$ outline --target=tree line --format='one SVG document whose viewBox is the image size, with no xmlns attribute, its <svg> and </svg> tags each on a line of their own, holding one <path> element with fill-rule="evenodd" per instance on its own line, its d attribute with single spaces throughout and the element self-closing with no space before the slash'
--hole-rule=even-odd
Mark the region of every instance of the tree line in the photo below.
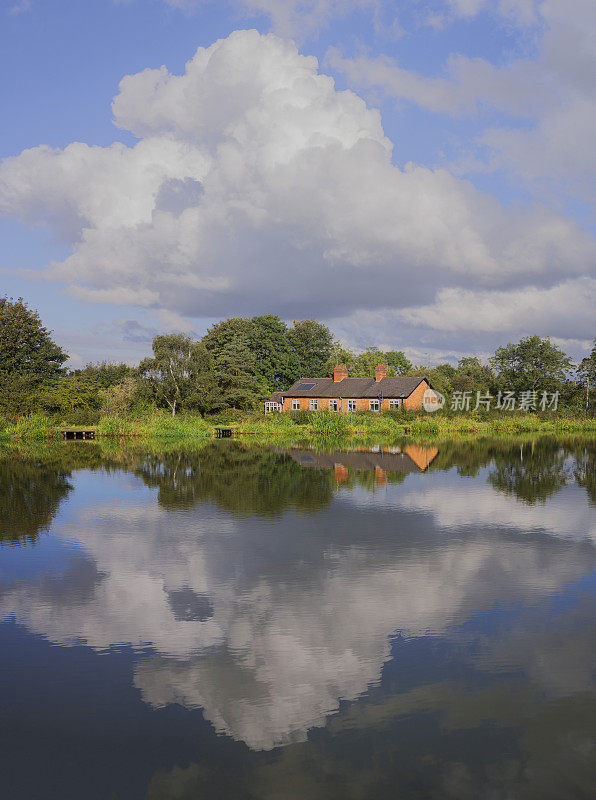
<svg viewBox="0 0 596 800">
<path fill-rule="evenodd" d="M 230 318 L 214 324 L 200 340 L 178 333 L 155 336 L 152 345 L 153 356 L 143 359 L 138 366 L 109 362 L 91 363 L 80 369 L 66 370 L 68 354 L 58 346 L 36 312 L 20 298 L 16 300 L 0 297 L 0 412 L 10 416 L 37 412 L 88 421 L 99 414 L 119 414 L 156 406 L 167 409 L 173 414 L 186 410 L 208 415 L 228 409 L 251 410 L 273 391 L 284 391 L 299 378 L 331 376 L 336 363 L 346 364 L 350 377 L 372 376 L 377 362 L 386 363 L 389 375 L 425 375 L 433 387 L 448 397 L 455 392 L 540 391 L 560 392 L 561 403 L 569 408 L 593 408 L 593 388 L 596 383 L 596 338 L 591 354 L 575 365 L 559 347 L 548 339 L 533 335 L 498 348 L 485 365 L 476 357 L 462 357 L 456 365 L 447 363 L 429 366 L 411 364 L 403 351 L 382 351 L 374 346 L 358 353 L 341 346 L 327 326 L 315 320 L 296 320 L 289 326 L 276 315 Z"/>
</svg>

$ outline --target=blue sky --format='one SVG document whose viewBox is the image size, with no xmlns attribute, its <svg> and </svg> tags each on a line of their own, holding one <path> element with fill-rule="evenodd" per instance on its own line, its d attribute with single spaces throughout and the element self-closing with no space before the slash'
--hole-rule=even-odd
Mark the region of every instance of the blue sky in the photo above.
<svg viewBox="0 0 596 800">
<path fill-rule="evenodd" d="M 155 331 L 203 332 L 214 320 L 234 314 L 278 313 L 288 320 L 313 316 L 327 322 L 349 345 L 403 348 L 415 360 L 454 358 L 471 351 L 484 357 L 498 345 L 531 333 L 550 336 L 576 358 L 583 356 L 594 334 L 596 244 L 594 238 L 596 100 L 594 96 L 596 9 L 591 0 L 236 0 L 228 3 L 170 0 L 4 1 L 0 7 L 1 103 L 4 124 L 0 128 L 0 292 L 27 298 L 71 355 L 73 365 L 96 359 L 135 360 L 147 354 Z"/>
</svg>

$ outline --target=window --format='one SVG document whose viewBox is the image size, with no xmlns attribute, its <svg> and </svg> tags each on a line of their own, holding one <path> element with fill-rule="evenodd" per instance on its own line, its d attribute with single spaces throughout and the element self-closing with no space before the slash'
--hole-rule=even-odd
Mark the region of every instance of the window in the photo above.
<svg viewBox="0 0 596 800">
<path fill-rule="evenodd" d="M 300 410 L 300 399 L 293 399 L 292 402 L 292 409 L 293 411 Z"/>
<path fill-rule="evenodd" d="M 330 399 L 329 402 L 329 407 L 330 411 L 337 412 L 338 410 L 338 400 L 336 399 Z"/>
<path fill-rule="evenodd" d="M 369 409 L 375 411 L 379 411 L 379 400 L 377 399 L 375 400 L 370 400 L 369 403 Z"/>
<path fill-rule="evenodd" d="M 357 405 L 357 403 L 355 399 L 348 399 L 348 412 L 352 412 L 356 411 Z"/>
<path fill-rule="evenodd" d="M 401 402 L 397 399 L 389 399 L 388 403 L 389 409 L 394 409 L 399 407 L 399 402 Z"/>
<path fill-rule="evenodd" d="M 318 410 L 318 400 L 316 399 L 310 399 L 310 405 L 309 403 L 310 409 L 311 411 L 315 411 Z"/>
<path fill-rule="evenodd" d="M 283 409 L 283 405 L 277 402 L 271 401 L 266 401 L 265 404 L 265 413 L 279 412 Z"/>
</svg>

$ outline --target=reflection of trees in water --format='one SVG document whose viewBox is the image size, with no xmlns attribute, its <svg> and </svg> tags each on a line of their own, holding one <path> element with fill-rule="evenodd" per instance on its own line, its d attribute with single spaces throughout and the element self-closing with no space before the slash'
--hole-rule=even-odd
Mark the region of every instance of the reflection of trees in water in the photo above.
<svg viewBox="0 0 596 800">
<path fill-rule="evenodd" d="M 466 476 L 476 476 L 481 468 L 489 468 L 488 482 L 497 490 L 530 504 L 545 501 L 570 482 L 575 481 L 586 489 L 589 497 L 594 501 L 595 493 L 595 472 L 594 445 L 577 440 L 559 440 L 554 438 L 544 437 L 534 441 L 496 440 L 485 439 L 441 444 L 438 456 L 431 465 L 430 470 L 457 468 L 458 474 Z"/>
<path fill-rule="evenodd" d="M 291 504 L 303 511 L 315 511 L 326 507 L 332 498 L 334 482 L 332 474 L 322 470 L 303 469 L 291 458 L 262 447 L 247 446 L 241 443 L 215 440 L 196 453 L 172 453 L 162 456 L 147 456 L 135 470 L 147 485 L 159 488 L 158 502 L 166 509 L 175 510 L 189 509 L 199 502 L 210 501 L 225 509 L 241 513 L 253 513 L 266 515 L 279 514 Z"/>
<path fill-rule="evenodd" d="M 568 483 L 571 475 L 568 459 L 568 453 L 552 440 L 545 440 L 531 446 L 511 448 L 506 454 L 495 456 L 495 467 L 491 470 L 488 480 L 493 487 L 506 494 L 510 494 L 530 504 L 544 502 Z"/>
<path fill-rule="evenodd" d="M 47 531 L 62 501 L 72 488 L 69 482 L 70 470 L 61 466 L 41 462 L 27 457 L 12 456 L 8 458 L 0 458 L 0 544 L 17 544 L 27 541 L 35 542 L 40 533 Z"/>
<path fill-rule="evenodd" d="M 237 441 L 216 441 L 199 450 L 179 447 L 170 451 L 147 452 L 147 448 L 137 444 L 132 447 L 74 443 L 29 451 L 23 448 L 0 456 L 0 541 L 15 543 L 27 539 L 34 540 L 40 532 L 47 529 L 61 501 L 71 488 L 68 479 L 74 469 L 120 469 L 136 473 L 148 486 L 158 488 L 158 503 L 167 510 L 182 511 L 208 500 L 232 512 L 277 515 L 291 505 L 307 513 L 326 508 L 339 487 L 351 488 L 357 485 L 371 491 L 386 483 L 401 483 L 406 477 L 405 473 L 367 470 L 347 470 L 339 477 L 332 470 L 302 466 L 287 454 Z M 475 476 L 482 467 L 490 467 L 488 481 L 497 490 L 529 503 L 543 502 L 572 480 L 584 488 L 592 502 L 596 502 L 595 444 L 574 440 L 561 441 L 543 438 L 522 444 L 507 440 L 478 440 L 444 443 L 428 469 L 435 471 L 456 467 L 460 475 Z"/>
<path fill-rule="evenodd" d="M 256 446 L 237 441 L 215 440 L 198 452 L 174 452 L 164 455 L 147 455 L 134 471 L 146 484 L 159 490 L 158 502 L 166 509 L 175 510 L 190 509 L 199 502 L 210 501 L 225 509 L 241 513 L 252 513 L 266 515 L 279 514 L 291 504 L 302 511 L 313 512 L 327 507 L 339 485 L 348 489 L 359 486 L 371 491 L 386 483 L 402 483 L 407 474 L 383 469 L 343 469 L 339 475 L 337 463 L 334 470 L 324 465 L 302 465 L 287 452 Z"/>
<path fill-rule="evenodd" d="M 40 533 L 47 531 L 62 501 L 72 489 L 69 479 L 74 470 L 85 468 L 96 469 L 106 466 L 106 459 L 99 444 L 73 442 L 68 444 L 24 444 L 15 449 L 0 451 L 0 544 L 17 544 L 27 541 L 36 541 Z"/>
<path fill-rule="evenodd" d="M 593 441 L 582 446 L 578 446 L 576 450 L 576 467 L 574 473 L 574 478 L 579 485 L 585 488 L 591 503 L 596 505 L 596 445 Z"/>
</svg>

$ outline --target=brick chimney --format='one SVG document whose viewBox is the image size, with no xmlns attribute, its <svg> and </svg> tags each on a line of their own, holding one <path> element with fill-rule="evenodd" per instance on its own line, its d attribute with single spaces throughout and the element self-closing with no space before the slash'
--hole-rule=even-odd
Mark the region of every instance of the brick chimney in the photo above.
<svg viewBox="0 0 596 800">
<path fill-rule="evenodd" d="M 383 378 L 387 376 L 387 365 L 379 363 L 375 369 L 375 380 L 378 382 Z"/>
<path fill-rule="evenodd" d="M 334 369 L 334 377 L 333 375 L 334 382 L 339 382 L 348 377 L 348 372 L 346 366 L 342 364 L 343 365 L 336 365 Z"/>
</svg>

